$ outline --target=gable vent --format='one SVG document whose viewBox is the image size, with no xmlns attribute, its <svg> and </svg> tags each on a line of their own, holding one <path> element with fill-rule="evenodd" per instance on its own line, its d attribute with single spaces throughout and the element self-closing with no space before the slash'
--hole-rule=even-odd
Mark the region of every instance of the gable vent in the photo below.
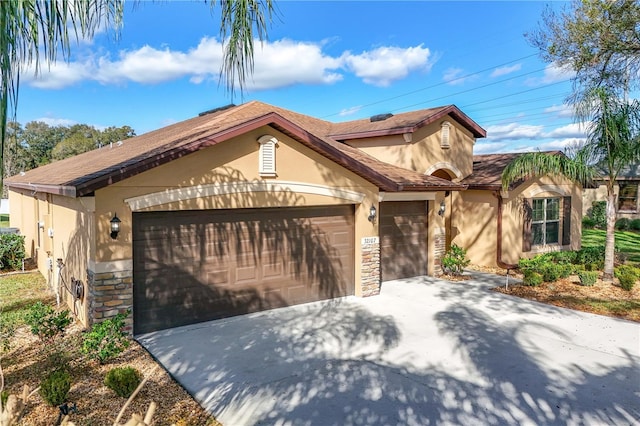
<svg viewBox="0 0 640 426">
<path fill-rule="evenodd" d="M 374 122 L 383 121 L 394 116 L 393 115 L 392 113 L 384 113 L 386 114 L 381 114 L 375 115 L 370 117 L 370 122 Z"/>
</svg>

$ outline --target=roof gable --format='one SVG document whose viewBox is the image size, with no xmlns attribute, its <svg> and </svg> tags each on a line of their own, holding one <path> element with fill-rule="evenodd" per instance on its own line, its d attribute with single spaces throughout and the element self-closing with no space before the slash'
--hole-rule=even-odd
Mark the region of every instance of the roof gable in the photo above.
<svg viewBox="0 0 640 426">
<path fill-rule="evenodd" d="M 203 115 L 125 140 L 120 144 L 105 147 L 49 164 L 5 180 L 8 187 L 23 188 L 75 197 L 90 194 L 96 190 L 184 156 L 264 126 L 271 126 L 376 185 L 385 191 L 422 190 L 460 190 L 464 186 L 434 177 L 424 175 L 382 162 L 355 148 L 350 147 L 327 136 L 332 128 L 332 123 L 252 100 L 252 102 Z"/>
</svg>

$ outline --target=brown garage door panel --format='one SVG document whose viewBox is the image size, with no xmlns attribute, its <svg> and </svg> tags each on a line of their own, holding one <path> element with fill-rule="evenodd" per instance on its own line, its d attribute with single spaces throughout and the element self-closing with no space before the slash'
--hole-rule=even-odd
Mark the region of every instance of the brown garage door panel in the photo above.
<svg viewBox="0 0 640 426">
<path fill-rule="evenodd" d="M 139 333 L 283 306 L 353 294 L 354 290 L 354 253 L 353 206 L 329 206 L 327 207 L 134 213 L 134 333 Z"/>
<path fill-rule="evenodd" d="M 427 227 L 426 204 L 423 200 L 415 202 L 385 202 L 380 205 L 381 267 L 382 281 L 425 275 L 427 271 Z"/>
</svg>

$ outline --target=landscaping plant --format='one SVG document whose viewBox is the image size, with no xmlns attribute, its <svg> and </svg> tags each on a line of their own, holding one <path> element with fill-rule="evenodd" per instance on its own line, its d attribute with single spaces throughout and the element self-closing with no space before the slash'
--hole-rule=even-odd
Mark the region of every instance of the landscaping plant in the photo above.
<svg viewBox="0 0 640 426">
<path fill-rule="evenodd" d="M 458 276 L 462 275 L 464 268 L 468 266 L 470 262 L 466 255 L 467 251 L 453 243 L 450 248 L 443 257 L 442 261 L 442 265 L 444 272 L 449 274 Z"/>
<path fill-rule="evenodd" d="M 21 235 L 13 234 L 0 234 L 0 269 L 5 270 L 16 270 L 21 269 L 23 261 L 25 257 L 25 251 L 24 247 L 25 237 Z"/>
<path fill-rule="evenodd" d="M 115 392 L 120 397 L 128 398 L 138 386 L 141 383 L 142 377 L 141 373 L 135 368 L 129 366 L 127 367 L 117 367 L 110 370 L 105 377 L 104 383 L 107 387 Z"/>
<path fill-rule="evenodd" d="M 592 286 L 596 283 L 598 276 L 598 271 L 579 271 L 578 274 L 580 281 L 581 285 L 584 286 Z"/>
<path fill-rule="evenodd" d="M 72 320 L 67 310 L 56 312 L 54 308 L 39 301 L 31 306 L 25 317 L 25 322 L 30 328 L 32 333 L 38 337 L 43 342 L 51 343 L 58 336 L 63 333 L 67 326 L 71 324 Z"/>
<path fill-rule="evenodd" d="M 62 404 L 66 401 L 71 385 L 71 378 L 69 372 L 62 370 L 56 370 L 49 374 L 41 383 L 39 392 L 42 398 L 51 406 L 58 406 Z"/>
<path fill-rule="evenodd" d="M 119 314 L 114 317 L 93 325 L 90 331 L 84 336 L 83 341 L 82 352 L 92 359 L 98 360 L 101 365 L 122 353 L 129 345 L 129 339 L 127 333 L 124 331 L 126 314 Z"/>
</svg>

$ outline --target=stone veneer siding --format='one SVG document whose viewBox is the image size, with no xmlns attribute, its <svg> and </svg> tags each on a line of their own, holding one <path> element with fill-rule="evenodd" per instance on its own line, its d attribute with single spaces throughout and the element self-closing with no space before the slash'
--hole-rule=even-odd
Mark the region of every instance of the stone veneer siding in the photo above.
<svg viewBox="0 0 640 426">
<path fill-rule="evenodd" d="M 446 250 L 446 235 L 444 229 L 435 232 L 434 245 L 434 275 L 438 275 L 442 274 L 442 260 L 445 254 Z"/>
<path fill-rule="evenodd" d="M 376 295 L 380 294 L 380 245 L 378 241 L 374 243 L 362 244 L 361 282 L 362 296 L 364 297 Z"/>
<path fill-rule="evenodd" d="M 89 304 L 88 309 L 89 321 L 89 325 L 100 322 L 108 318 L 112 318 L 118 314 L 130 312 L 125 321 L 127 330 L 132 331 L 133 320 L 132 316 L 133 300 L 133 271 L 129 270 L 97 273 L 87 269 L 87 273 Z"/>
</svg>

